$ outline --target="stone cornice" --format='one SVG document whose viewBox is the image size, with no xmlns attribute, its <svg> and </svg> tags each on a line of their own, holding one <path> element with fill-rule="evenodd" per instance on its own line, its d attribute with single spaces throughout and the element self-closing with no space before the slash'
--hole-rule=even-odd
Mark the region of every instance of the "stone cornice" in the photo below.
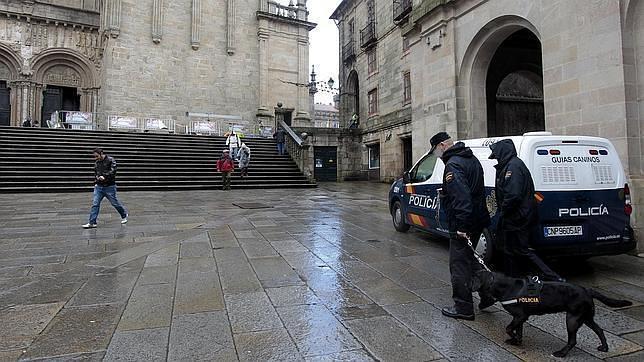
<svg viewBox="0 0 644 362">
<path fill-rule="evenodd" d="M 98 29 L 100 25 L 100 13 L 95 11 L 80 9 L 66 7 L 36 2 L 26 12 L 20 2 L 0 2 L 0 14 L 7 16 L 14 16 L 18 18 L 22 18 L 47 22 L 56 22 L 68 24 L 84 26 Z"/>
<path fill-rule="evenodd" d="M 317 25 L 316 23 L 312 23 L 307 21 L 300 20 L 295 18 L 291 18 L 280 16 L 267 12 L 261 11 L 257 11 L 257 19 L 264 19 L 281 22 L 290 24 L 306 28 L 309 31 L 313 30 Z"/>
</svg>

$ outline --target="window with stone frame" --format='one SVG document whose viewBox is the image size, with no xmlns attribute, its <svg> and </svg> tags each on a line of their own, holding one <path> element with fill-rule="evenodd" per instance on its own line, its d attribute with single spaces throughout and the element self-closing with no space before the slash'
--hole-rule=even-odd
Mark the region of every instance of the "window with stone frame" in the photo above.
<svg viewBox="0 0 644 362">
<path fill-rule="evenodd" d="M 366 51 L 367 53 L 367 57 L 368 73 L 369 75 L 373 74 L 377 72 L 376 49 L 375 47 L 372 48 Z"/>
<path fill-rule="evenodd" d="M 368 107 L 369 115 L 373 115 L 378 113 L 378 89 L 376 88 L 368 92 Z"/>
<path fill-rule="evenodd" d="M 378 169 L 380 165 L 380 151 L 379 144 L 377 143 L 372 145 L 368 145 L 368 159 L 369 157 L 368 163 L 369 169 Z"/>
<path fill-rule="evenodd" d="M 410 71 L 405 71 L 403 74 L 403 104 L 407 104 L 411 103 L 411 82 Z"/>
<path fill-rule="evenodd" d="M 409 37 L 403 37 L 402 42 L 402 49 L 403 53 L 405 53 L 409 52 L 410 48 L 410 41 Z"/>
</svg>

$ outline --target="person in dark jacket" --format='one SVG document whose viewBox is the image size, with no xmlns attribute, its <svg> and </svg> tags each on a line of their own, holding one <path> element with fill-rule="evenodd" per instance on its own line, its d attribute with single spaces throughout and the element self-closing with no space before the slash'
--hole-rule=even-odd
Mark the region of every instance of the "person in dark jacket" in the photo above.
<svg viewBox="0 0 644 362">
<path fill-rule="evenodd" d="M 440 204 L 445 210 L 448 217 L 448 227 L 450 235 L 450 251 L 449 262 L 453 294 L 454 306 L 442 308 L 442 314 L 449 317 L 461 319 L 474 320 L 474 315 L 472 292 L 472 278 L 474 274 L 483 268 L 474 257 L 472 246 L 475 248 L 483 229 L 490 224 L 490 217 L 487 209 L 485 195 L 483 170 L 481 165 L 470 149 L 461 142 L 454 143 L 446 132 L 439 132 L 431 138 L 430 143 L 435 154 L 443 160 L 445 166 Z M 478 309 L 484 309 L 495 303 L 494 299 L 490 296 L 479 293 L 481 300 Z M 468 245 L 468 237 L 471 241 L 473 246 Z"/>
<path fill-rule="evenodd" d="M 102 199 L 106 197 L 117 211 L 121 217 L 121 224 L 128 223 L 128 213 L 116 196 L 116 184 L 115 180 L 117 167 L 116 162 L 113 158 L 105 154 L 101 148 L 96 148 L 93 152 L 95 163 L 94 171 L 95 175 L 95 184 L 93 196 L 93 200 L 88 223 L 81 226 L 84 228 L 97 228 L 97 219 L 99 212 Z"/>
<path fill-rule="evenodd" d="M 280 155 L 284 155 L 285 153 L 285 131 L 280 127 L 274 132 L 273 137 L 276 140 L 278 153 Z"/>
<path fill-rule="evenodd" d="M 507 275 L 513 277 L 522 277 L 523 272 L 521 266 L 528 262 L 539 271 L 546 280 L 557 281 L 564 281 L 561 277 L 544 263 L 534 252 L 530 247 L 532 240 L 538 231 L 538 214 L 534 183 L 530 173 L 523 161 L 518 157 L 514 144 L 511 139 L 504 139 L 489 146 L 492 151 L 489 159 L 497 159 L 496 171 L 495 194 L 500 215 L 497 230 L 497 239 L 503 244 L 505 256 L 504 270 Z"/>
</svg>

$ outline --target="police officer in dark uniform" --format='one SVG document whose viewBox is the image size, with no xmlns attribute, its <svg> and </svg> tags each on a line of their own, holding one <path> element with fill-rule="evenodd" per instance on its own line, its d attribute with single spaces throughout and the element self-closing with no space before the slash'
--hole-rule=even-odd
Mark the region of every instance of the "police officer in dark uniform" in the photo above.
<svg viewBox="0 0 644 362">
<path fill-rule="evenodd" d="M 442 314 L 449 317 L 461 319 L 474 320 L 474 313 L 472 293 L 472 278 L 474 273 L 483 268 L 474 257 L 473 250 L 467 243 L 468 236 L 475 247 L 484 228 L 490 224 L 490 219 L 486 204 L 484 184 L 484 176 L 482 166 L 471 150 L 461 142 L 454 143 L 446 132 L 439 132 L 430 139 L 432 151 L 445 162 L 441 200 L 441 204 L 448 216 L 450 239 L 450 253 L 449 260 L 454 306 L 442 308 Z M 484 309 L 494 304 L 494 299 L 490 296 L 480 294 L 481 298 L 479 309 Z"/>
<path fill-rule="evenodd" d="M 523 277 L 523 272 L 521 266 L 528 261 L 542 275 L 544 280 L 557 281 L 564 281 L 561 277 L 544 263 L 534 252 L 530 247 L 531 242 L 538 231 L 538 212 L 533 179 L 528 169 L 521 159 L 517 157 L 517 153 L 513 142 L 509 139 L 505 139 L 490 145 L 491 152 L 490 159 L 497 159 L 495 193 L 500 215 L 497 231 L 497 238 L 504 246 L 505 259 L 504 266 L 505 274 L 514 277 Z"/>
</svg>

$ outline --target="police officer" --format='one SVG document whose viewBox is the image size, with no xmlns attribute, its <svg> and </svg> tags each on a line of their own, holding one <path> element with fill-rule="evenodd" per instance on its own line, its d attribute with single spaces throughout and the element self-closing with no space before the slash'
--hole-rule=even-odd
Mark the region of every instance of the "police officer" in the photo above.
<svg viewBox="0 0 644 362">
<path fill-rule="evenodd" d="M 484 184 L 484 178 L 482 166 L 470 149 L 461 142 L 454 143 L 446 132 L 439 132 L 430 139 L 432 151 L 445 162 L 441 200 L 441 204 L 448 216 L 448 226 L 450 234 L 450 249 L 449 262 L 453 294 L 454 306 L 442 308 L 442 315 L 458 319 L 475 320 L 472 295 L 472 277 L 475 272 L 479 271 L 482 267 L 474 257 L 473 250 L 466 242 L 469 237 L 475 248 L 482 230 L 490 224 L 490 219 L 486 204 Z M 486 308 L 494 304 L 494 299 L 486 295 L 481 295 L 480 309 Z"/>
<path fill-rule="evenodd" d="M 503 243 L 505 256 L 504 269 L 505 273 L 512 277 L 523 277 L 521 265 L 526 262 L 537 268 L 545 280 L 558 281 L 564 280 L 544 263 L 530 248 L 531 241 L 536 234 L 538 222 L 537 203 L 534 196 L 535 192 L 533 180 L 529 171 L 522 160 L 518 158 L 514 143 L 509 139 L 505 139 L 490 145 L 491 152 L 490 159 L 497 159 L 495 192 L 500 215 L 497 237 L 499 241 Z"/>
</svg>

